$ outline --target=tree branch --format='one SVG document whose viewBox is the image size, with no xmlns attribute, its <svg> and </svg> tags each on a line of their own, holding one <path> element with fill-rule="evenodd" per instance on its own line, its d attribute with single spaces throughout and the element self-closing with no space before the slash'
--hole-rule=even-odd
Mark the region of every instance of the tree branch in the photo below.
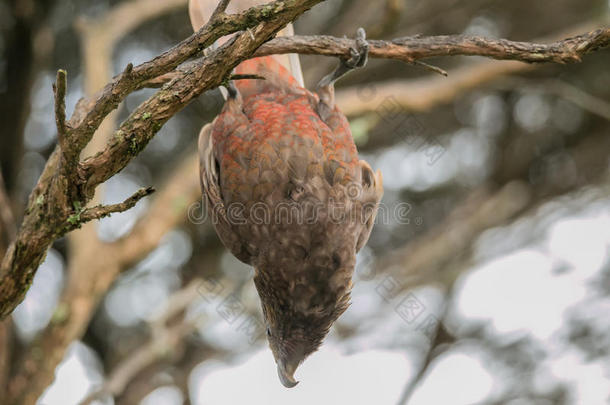
<svg viewBox="0 0 610 405">
<path fill-rule="evenodd" d="M 52 382 L 56 366 L 60 363 L 69 344 L 83 335 L 98 304 L 119 274 L 144 257 L 157 247 L 164 235 L 179 224 L 185 222 L 190 204 L 200 199 L 199 181 L 197 175 L 198 161 L 197 152 L 183 158 L 181 163 L 167 179 L 164 185 L 156 195 L 146 215 L 139 219 L 133 230 L 128 236 L 111 243 L 100 243 L 95 245 L 95 251 L 79 251 L 77 256 L 71 259 L 76 263 L 87 262 L 87 272 L 83 274 L 83 266 L 74 268 L 70 275 L 57 307 L 62 309 L 64 316 L 49 324 L 31 345 L 11 380 L 9 404 L 34 404 L 44 389 Z M 46 353 L 39 357 L 38 353 Z"/>
<path fill-rule="evenodd" d="M 376 83 L 370 86 L 354 86 L 338 89 L 336 95 L 336 103 L 346 115 L 357 115 L 377 110 L 381 102 L 391 96 L 403 109 L 411 111 L 426 111 L 437 105 L 449 102 L 466 91 L 494 80 L 499 77 L 527 71 L 542 66 L 542 64 L 531 64 L 508 60 L 502 61 L 484 60 L 453 69 L 448 78 L 428 77 L 411 80 L 390 80 Z M 570 28 L 559 33 L 552 34 L 549 39 L 543 41 L 560 42 L 559 38 L 571 37 L 580 32 L 594 30 L 597 24 L 589 22 Z M 362 97 L 363 91 L 372 93 L 370 97 Z"/>
<path fill-rule="evenodd" d="M 608 46 L 610 42 L 610 28 L 605 28 L 546 44 L 510 41 L 505 39 L 489 39 L 481 37 L 457 35 L 453 36 L 413 37 L 398 38 L 391 41 L 369 40 L 369 58 L 394 59 L 408 63 L 421 65 L 434 72 L 446 75 L 444 70 L 420 61 L 420 59 L 442 56 L 454 56 L 458 55 L 481 56 L 501 60 L 512 60 L 530 63 L 552 62 L 557 63 L 569 63 L 580 62 L 584 55 Z M 264 44 L 254 53 L 253 57 L 294 53 L 338 57 L 350 57 L 350 48 L 354 46 L 354 40 L 321 35 L 317 36 L 277 37 Z M 143 82 L 143 87 L 157 87 L 161 84 L 185 75 L 186 71 L 180 69 Z"/>
<path fill-rule="evenodd" d="M 133 207 L 142 198 L 151 194 L 155 191 L 153 187 L 149 187 L 138 190 L 137 192 L 121 203 L 109 205 L 98 205 L 94 207 L 86 209 L 79 214 L 79 218 L 75 221 L 78 228 L 78 225 L 97 219 L 103 218 L 112 214 L 112 213 L 123 212 Z"/>
<path fill-rule="evenodd" d="M 369 40 L 369 56 L 373 58 L 395 59 L 411 63 L 417 60 L 431 57 L 460 55 L 481 56 L 502 60 L 515 60 L 531 63 L 544 62 L 567 63 L 580 62 L 584 55 L 610 45 L 610 28 L 603 28 L 547 44 L 511 41 L 504 39 L 493 39 L 476 36 L 448 35 L 425 37 L 418 36 L 399 38 L 389 41 Z M 295 36 L 291 37 L 278 37 L 260 47 L 254 56 L 262 56 L 274 54 L 294 53 L 342 57 L 350 57 L 350 47 L 354 47 L 354 39 L 326 36 Z"/>
<path fill-rule="evenodd" d="M 433 105 L 449 100 L 464 89 L 474 87 L 499 76 L 531 69 L 537 64 L 516 62 L 533 62 L 555 62 L 564 63 L 580 61 L 581 57 L 588 53 L 606 46 L 610 43 L 610 28 L 593 30 L 586 34 L 572 35 L 579 30 L 590 30 L 592 23 L 568 30 L 568 34 L 559 34 L 554 37 L 569 36 L 569 38 L 553 41 L 548 44 L 529 43 L 461 36 L 410 37 L 388 41 L 368 40 L 371 45 L 370 57 L 377 58 L 395 59 L 412 64 L 424 64 L 426 68 L 442 74 L 446 72 L 423 62 L 419 59 L 447 55 L 475 55 L 506 60 L 502 62 L 493 62 L 485 61 L 453 70 L 448 79 L 426 78 L 413 81 L 395 80 L 375 84 L 375 97 L 364 97 L 360 96 L 361 86 L 337 90 L 336 100 L 342 111 L 347 115 L 355 115 L 374 110 L 378 107 L 380 101 L 391 95 L 406 109 L 420 111 L 427 110 Z M 349 49 L 353 44 L 353 40 L 328 36 L 295 36 L 276 38 L 264 44 L 255 52 L 254 57 L 280 53 L 296 53 L 313 54 L 338 57 L 349 55 Z M 176 80 L 184 76 L 188 70 L 182 66 L 175 70 L 142 83 L 142 87 L 159 87 L 172 80 Z M 532 55 L 547 55 L 542 57 Z"/>
<path fill-rule="evenodd" d="M 241 13 L 232 15 L 221 14 L 209 22 L 191 37 L 159 56 L 132 69 L 127 69 L 104 88 L 95 100 L 83 100 L 78 104 L 72 117 L 68 122 L 74 142 L 74 148 L 80 152 L 86 146 L 104 118 L 131 92 L 142 82 L 166 73 L 210 45 L 219 37 L 252 27 L 249 34 L 241 34 L 213 52 L 190 70 L 188 76 L 170 83 L 136 109 L 115 134 L 104 151 L 77 165 L 79 182 L 70 182 L 68 174 L 60 163 L 57 150 L 50 157 L 38 183 L 30 197 L 24 221 L 15 241 L 9 248 L 0 267 L 0 318 L 8 315 L 23 298 L 32 280 L 38 266 L 43 259 L 50 244 L 66 232 L 64 224 L 77 202 L 82 208 L 92 198 L 95 188 L 127 165 L 129 161 L 141 151 L 166 121 L 204 91 L 218 86 L 241 61 L 251 56 L 258 47 L 299 15 L 322 0 L 278 0 L 268 4 L 251 8 Z"/>
<path fill-rule="evenodd" d="M 59 144 L 63 152 L 69 159 L 69 147 L 67 138 L 68 134 L 66 123 L 65 101 L 67 86 L 67 82 L 66 78 L 67 74 L 65 70 L 57 70 L 56 81 L 53 85 L 53 89 L 55 97 L 54 101 L 55 107 L 55 118 L 57 130 L 57 133 Z"/>
<path fill-rule="evenodd" d="M 215 19 L 220 15 L 225 12 L 231 0 L 219 0 L 218 4 L 216 8 L 212 14 L 210 18 L 210 20 L 214 20 Z"/>
</svg>

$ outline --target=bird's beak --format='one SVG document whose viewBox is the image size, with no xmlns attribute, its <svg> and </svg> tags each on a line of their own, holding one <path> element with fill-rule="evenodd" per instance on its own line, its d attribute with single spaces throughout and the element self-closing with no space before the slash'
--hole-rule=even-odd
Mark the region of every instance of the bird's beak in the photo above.
<svg viewBox="0 0 610 405">
<path fill-rule="evenodd" d="M 282 384 L 287 388 L 291 388 L 297 385 L 299 383 L 294 378 L 294 373 L 298 365 L 299 364 L 290 364 L 290 362 L 287 362 L 281 359 L 277 363 L 277 369 L 279 378 Z"/>
</svg>

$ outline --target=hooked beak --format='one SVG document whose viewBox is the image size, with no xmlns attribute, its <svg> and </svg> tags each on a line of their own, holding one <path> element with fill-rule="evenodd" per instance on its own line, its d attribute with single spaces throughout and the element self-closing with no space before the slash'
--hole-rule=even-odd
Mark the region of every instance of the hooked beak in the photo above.
<svg viewBox="0 0 610 405">
<path fill-rule="evenodd" d="M 279 378 L 282 384 L 287 388 L 291 388 L 297 385 L 299 383 L 294 378 L 294 373 L 298 365 L 298 363 L 294 365 L 281 359 L 277 363 L 277 369 Z"/>
</svg>

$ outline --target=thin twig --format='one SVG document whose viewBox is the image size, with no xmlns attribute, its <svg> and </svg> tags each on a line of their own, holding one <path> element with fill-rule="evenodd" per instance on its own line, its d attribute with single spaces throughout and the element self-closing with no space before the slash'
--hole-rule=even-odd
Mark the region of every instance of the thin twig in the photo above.
<svg viewBox="0 0 610 405">
<path fill-rule="evenodd" d="M 57 134 L 60 146 L 63 153 L 69 153 L 68 140 L 68 132 L 66 124 L 65 101 L 67 85 L 67 72 L 61 69 L 57 71 L 56 81 L 53 85 L 55 108 L 55 118 L 58 134 Z"/>
<path fill-rule="evenodd" d="M 217 19 L 220 15 L 224 14 L 231 0 L 220 0 L 216 8 L 212 14 L 209 21 L 213 21 Z"/>
<path fill-rule="evenodd" d="M 82 224 L 92 220 L 103 218 L 112 214 L 113 213 L 122 212 L 126 211 L 136 205 L 139 200 L 151 194 L 155 191 L 153 187 L 147 187 L 139 190 L 127 199 L 121 203 L 109 205 L 100 205 L 85 209 L 80 215 L 80 219 L 77 223 Z"/>
<path fill-rule="evenodd" d="M 413 62 L 416 66 L 417 65 L 424 67 L 426 69 L 439 74 L 446 77 L 449 76 L 447 72 L 441 68 L 427 63 L 420 60 L 417 60 Z"/>
</svg>

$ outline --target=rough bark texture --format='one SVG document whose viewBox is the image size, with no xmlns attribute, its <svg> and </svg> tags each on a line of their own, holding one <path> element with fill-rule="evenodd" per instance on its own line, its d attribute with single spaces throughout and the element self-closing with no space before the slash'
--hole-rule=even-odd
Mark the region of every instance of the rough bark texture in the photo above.
<svg viewBox="0 0 610 405">
<path fill-rule="evenodd" d="M 341 89 L 337 91 L 337 103 L 346 115 L 354 115 L 373 110 L 379 105 L 379 100 L 392 95 L 404 109 L 423 111 L 438 103 L 453 99 L 456 93 L 468 88 L 478 86 L 498 76 L 534 68 L 536 63 L 546 62 L 567 63 L 579 62 L 584 55 L 607 46 L 610 42 L 610 29 L 606 28 L 595 30 L 591 23 L 568 30 L 564 36 L 583 30 L 593 30 L 585 34 L 575 35 L 546 44 L 517 42 L 505 40 L 491 40 L 479 37 L 457 36 L 413 37 L 401 38 L 390 41 L 370 40 L 370 58 L 394 59 L 409 63 L 418 63 L 422 59 L 441 56 L 458 55 L 483 56 L 504 61 L 495 63 L 486 61 L 452 71 L 447 80 L 424 78 L 417 82 L 406 82 L 398 80 L 376 84 L 376 97 L 363 98 L 358 95 L 360 88 Z M 312 54 L 339 57 L 347 57 L 354 40 L 327 36 L 295 36 L 293 37 L 278 37 L 264 44 L 255 52 L 254 56 L 263 56 L 281 53 L 291 53 Z M 180 68 L 142 83 L 143 87 L 159 87 L 171 80 L 183 77 L 188 69 Z M 424 64 L 437 72 L 445 74 L 442 70 Z"/>
<path fill-rule="evenodd" d="M 483 56 L 501 60 L 517 60 L 530 63 L 542 62 L 568 63 L 581 61 L 582 56 L 606 46 L 610 43 L 610 29 L 605 28 L 547 44 L 511 41 L 504 39 L 490 39 L 476 36 L 448 35 L 425 37 L 418 36 L 399 38 L 389 41 L 369 40 L 370 51 L 369 57 L 392 59 L 410 62 L 425 58 L 458 55 Z M 311 54 L 341 57 L 349 57 L 349 50 L 353 43 L 351 39 L 326 36 L 295 36 L 293 37 L 278 37 L 259 48 L 254 55 L 258 56 L 287 53 Z"/>
<path fill-rule="evenodd" d="M 197 33 L 158 57 L 137 67 L 129 66 L 100 92 L 95 99 L 85 99 L 80 101 L 71 119 L 66 123 L 65 150 L 56 149 L 50 157 L 38 183 L 30 196 L 24 219 L 16 239 L 9 248 L 0 267 L 0 316 L 5 317 L 22 301 L 37 268 L 44 258 L 48 248 L 53 241 L 81 225 L 81 210 L 93 196 L 96 187 L 125 167 L 130 160 L 139 153 L 166 121 L 204 91 L 219 86 L 239 62 L 247 58 L 276 32 L 321 0 L 297 1 L 275 1 L 231 16 L 221 12 Z M 233 41 L 218 49 L 191 68 L 183 79 L 171 82 L 143 104 L 120 126 L 104 151 L 76 165 L 66 160 L 66 156 L 78 156 L 106 116 L 117 107 L 120 102 L 142 82 L 166 73 L 211 44 L 221 36 L 249 28 L 249 33 L 240 35 Z M 77 167 L 76 174 L 69 167 Z"/>
</svg>

